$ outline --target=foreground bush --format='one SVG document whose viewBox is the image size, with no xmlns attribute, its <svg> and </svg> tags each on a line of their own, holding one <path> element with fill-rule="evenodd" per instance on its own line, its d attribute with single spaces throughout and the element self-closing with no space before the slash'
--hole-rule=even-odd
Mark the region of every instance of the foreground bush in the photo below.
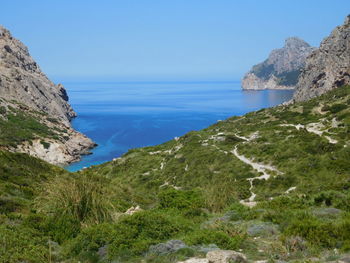
<svg viewBox="0 0 350 263">
<path fill-rule="evenodd" d="M 108 257 L 113 259 L 118 258 L 122 258 L 141 255 L 147 251 L 151 245 L 157 244 L 184 234 L 192 230 L 194 227 L 193 223 L 174 213 L 154 210 L 152 211 L 145 211 L 136 213 L 130 216 L 125 216 L 119 219 L 118 222 L 111 224 L 101 224 L 84 229 L 80 234 L 67 245 L 67 255 L 81 259 L 88 255 L 96 255 L 99 248 L 108 245 Z"/>
<path fill-rule="evenodd" d="M 85 224 L 98 223 L 104 222 L 110 220 L 112 216 L 113 207 L 109 197 L 108 184 L 105 178 L 101 177 L 88 175 L 84 176 L 78 174 L 74 176 L 58 176 L 43 186 L 43 192 L 36 200 L 36 206 L 40 212 L 43 212 L 49 215 L 62 216 L 67 216 L 80 222 Z"/>
</svg>

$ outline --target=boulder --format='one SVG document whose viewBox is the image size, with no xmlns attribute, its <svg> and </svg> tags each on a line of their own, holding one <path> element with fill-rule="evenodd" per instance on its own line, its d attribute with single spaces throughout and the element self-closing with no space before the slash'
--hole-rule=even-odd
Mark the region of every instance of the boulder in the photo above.
<svg viewBox="0 0 350 263">
<path fill-rule="evenodd" d="M 192 258 L 188 259 L 184 261 L 176 262 L 179 263 L 209 263 L 208 259 L 204 258 Z"/>
<path fill-rule="evenodd" d="M 326 207 L 324 208 L 320 208 L 314 209 L 312 213 L 316 216 L 318 217 L 332 219 L 338 217 L 342 212 L 342 210 L 336 208 L 330 207 Z"/>
<path fill-rule="evenodd" d="M 347 255 L 343 255 L 338 261 L 340 263 L 350 263 L 350 254 L 345 254 Z"/>
<path fill-rule="evenodd" d="M 247 260 L 244 254 L 231 250 L 215 250 L 207 253 L 206 257 L 209 263 L 236 263 L 240 262 L 242 263 L 247 262 Z"/>
<path fill-rule="evenodd" d="M 257 222 L 259 223 L 254 223 L 249 226 L 247 230 L 248 235 L 254 237 L 260 236 L 261 237 L 266 237 L 275 235 L 279 233 L 278 228 L 279 227 L 275 225 L 270 223 L 262 222 Z"/>
<path fill-rule="evenodd" d="M 179 240 L 169 240 L 169 241 L 155 245 L 152 245 L 149 250 L 149 253 L 154 254 L 162 255 L 176 252 L 181 249 L 185 248 L 189 248 L 188 247 L 183 241 Z"/>
</svg>

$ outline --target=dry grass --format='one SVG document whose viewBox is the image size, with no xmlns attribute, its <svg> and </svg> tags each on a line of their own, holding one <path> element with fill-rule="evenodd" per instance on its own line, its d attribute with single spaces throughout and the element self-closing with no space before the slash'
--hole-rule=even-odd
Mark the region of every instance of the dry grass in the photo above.
<svg viewBox="0 0 350 263">
<path fill-rule="evenodd" d="M 52 180 L 44 185 L 42 193 L 35 201 L 36 208 L 41 212 L 63 216 L 67 215 L 78 220 L 83 224 L 95 224 L 111 220 L 112 216 L 111 215 L 114 208 L 110 200 L 111 194 L 107 187 L 108 183 L 105 178 L 87 175 L 73 175 L 75 176 L 67 175 L 65 176 L 57 176 Z"/>
</svg>

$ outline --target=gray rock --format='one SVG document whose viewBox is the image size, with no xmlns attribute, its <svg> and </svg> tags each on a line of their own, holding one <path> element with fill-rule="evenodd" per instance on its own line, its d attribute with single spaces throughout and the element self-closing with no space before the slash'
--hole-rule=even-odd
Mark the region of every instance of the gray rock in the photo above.
<svg viewBox="0 0 350 263">
<path fill-rule="evenodd" d="M 304 251 L 307 250 L 307 242 L 302 238 L 298 236 L 293 236 L 295 237 L 290 237 L 285 240 L 285 245 L 288 250 L 292 252 Z"/>
<path fill-rule="evenodd" d="M 313 210 L 312 213 L 316 216 L 318 217 L 332 219 L 338 217 L 342 212 L 342 210 L 335 208 L 329 207 L 325 207 L 327 208 L 318 208 Z"/>
<path fill-rule="evenodd" d="M 319 49 L 313 51 L 307 59 L 306 64 L 301 74 L 293 97 L 294 101 L 304 101 L 316 96 L 318 96 L 328 91 L 341 86 L 350 84 L 350 14 L 345 20 L 344 24 L 335 28 L 330 35 L 321 42 Z"/>
<path fill-rule="evenodd" d="M 102 259 L 106 257 L 107 256 L 107 252 L 108 246 L 106 245 L 104 246 L 99 248 L 97 253 L 100 259 Z"/>
<path fill-rule="evenodd" d="M 204 258 L 191 258 L 184 261 L 180 261 L 176 263 L 209 263 L 208 259 Z"/>
<path fill-rule="evenodd" d="M 152 245 L 149 250 L 149 253 L 153 254 L 157 254 L 159 255 L 172 253 L 176 252 L 181 249 L 185 248 L 189 248 L 188 247 L 183 241 L 179 240 L 171 240 L 164 243 L 161 243 L 156 245 Z"/>
<path fill-rule="evenodd" d="M 209 263 L 234 263 L 239 262 L 243 263 L 248 261 L 247 260 L 244 254 L 235 251 L 229 250 L 215 250 L 207 253 L 206 258 L 208 259 Z"/>
<path fill-rule="evenodd" d="M 270 223 L 264 222 L 257 222 L 259 223 L 254 223 L 249 226 L 248 225 L 247 231 L 248 235 L 254 237 L 260 236 L 261 237 L 266 237 L 276 235 L 279 233 L 278 228 L 279 227 L 275 225 Z"/>
<path fill-rule="evenodd" d="M 211 251 L 218 250 L 219 250 L 219 247 L 215 244 L 209 244 L 209 245 L 193 246 L 191 246 L 192 249 L 199 252 L 205 253 L 205 254 Z"/>
<path fill-rule="evenodd" d="M 350 263 L 350 254 L 346 254 L 346 255 L 341 256 L 339 260 L 337 261 L 340 263 Z"/>
<path fill-rule="evenodd" d="M 267 59 L 263 62 L 254 66 L 244 77 L 242 80 L 242 88 L 245 89 L 261 90 L 266 89 L 294 89 L 297 82 L 297 78 L 300 70 L 304 67 L 306 58 L 315 49 L 304 41 L 296 37 L 286 38 L 284 47 L 280 49 L 276 49 L 272 51 Z"/>
</svg>

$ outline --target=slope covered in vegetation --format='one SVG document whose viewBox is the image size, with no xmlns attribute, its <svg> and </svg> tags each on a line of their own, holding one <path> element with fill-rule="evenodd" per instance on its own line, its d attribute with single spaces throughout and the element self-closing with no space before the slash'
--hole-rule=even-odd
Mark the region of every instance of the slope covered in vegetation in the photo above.
<svg viewBox="0 0 350 263">
<path fill-rule="evenodd" d="M 322 261 L 331 261 L 339 258 L 350 249 L 350 130 L 350 87 L 342 87 L 307 102 L 265 109 L 219 122 L 204 130 L 192 132 L 161 145 L 131 150 L 121 157 L 110 162 L 71 174 L 25 155 L 2 153 L 0 167 L 9 176 L 3 177 L 2 198 L 8 208 L 1 210 L 2 257 L 7 262 L 16 262 L 20 259 L 30 262 L 78 262 L 174 262 L 194 256 L 200 257 L 213 248 L 240 250 L 251 260 L 266 260 L 305 261 L 315 257 Z M 22 193 L 28 187 L 32 189 L 29 195 Z M 6 158 L 14 161 L 12 166 Z M 18 167 L 14 171 L 8 167 Z M 11 180 L 17 180 L 11 186 Z"/>
</svg>

